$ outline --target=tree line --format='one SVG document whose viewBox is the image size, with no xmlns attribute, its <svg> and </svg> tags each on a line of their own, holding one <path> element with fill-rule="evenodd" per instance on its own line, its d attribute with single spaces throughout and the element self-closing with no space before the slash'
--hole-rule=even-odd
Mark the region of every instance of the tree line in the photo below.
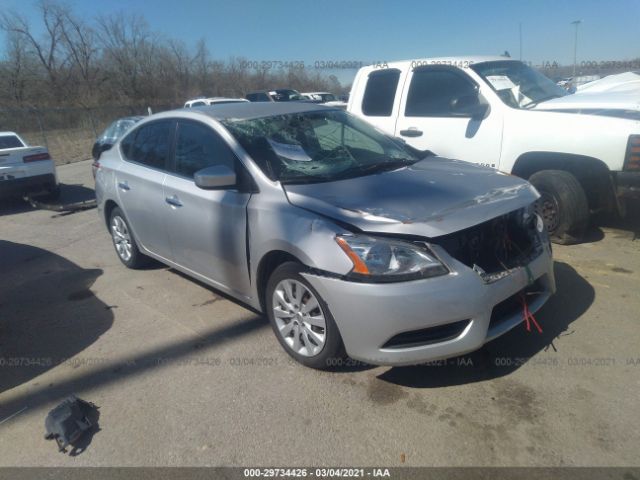
<svg viewBox="0 0 640 480">
<path fill-rule="evenodd" d="M 0 30 L 5 34 L 5 55 L 0 61 L 0 105 L 4 108 L 59 107 L 96 107 L 108 105 L 181 105 L 187 99 L 202 95 L 213 96 L 242 97 L 251 90 L 288 87 L 303 91 L 329 91 L 340 94 L 347 91 L 334 75 L 324 75 L 317 71 L 312 72 L 302 69 L 249 69 L 244 58 L 231 58 L 225 62 L 213 59 L 205 41 L 201 40 L 191 48 L 182 41 L 153 31 L 143 16 L 123 12 L 86 19 L 77 15 L 70 6 L 51 0 L 42 0 L 37 5 L 39 28 L 35 28 L 26 17 L 15 11 L 0 13 Z"/>
</svg>

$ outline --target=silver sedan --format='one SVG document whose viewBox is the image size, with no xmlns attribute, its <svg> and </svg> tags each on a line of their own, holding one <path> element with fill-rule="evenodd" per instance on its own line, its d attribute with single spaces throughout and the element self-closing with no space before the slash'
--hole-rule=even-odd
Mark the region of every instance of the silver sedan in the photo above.
<svg viewBox="0 0 640 480">
<path fill-rule="evenodd" d="M 266 314 L 281 345 L 293 358 L 310 367 L 325 368 L 340 364 L 345 355 L 371 364 L 404 365 L 460 355 L 473 350 L 530 318 L 555 290 L 550 246 L 543 225 L 534 208 L 538 193 L 526 181 L 465 162 L 445 159 L 411 149 L 344 111 L 303 103 L 245 103 L 167 112 L 145 118 L 99 158 L 96 183 L 99 212 L 111 234 L 118 257 L 128 267 L 139 268 L 150 256 L 211 286 Z"/>
</svg>

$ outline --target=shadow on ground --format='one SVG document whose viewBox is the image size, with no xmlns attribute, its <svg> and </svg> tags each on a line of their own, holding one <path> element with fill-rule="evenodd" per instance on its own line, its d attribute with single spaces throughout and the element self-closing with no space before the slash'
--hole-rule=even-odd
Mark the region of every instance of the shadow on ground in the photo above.
<svg viewBox="0 0 640 480">
<path fill-rule="evenodd" d="M 594 288 L 567 263 L 555 262 L 555 271 L 558 292 L 535 315 L 544 332 L 540 334 L 534 329 L 528 333 L 522 323 L 506 334 L 485 345 L 482 349 L 465 356 L 421 366 L 391 368 L 377 377 L 389 383 L 416 388 L 430 388 L 459 385 L 494 379 L 510 374 L 541 351 L 550 349 L 557 350 L 554 341 L 560 336 L 573 334 L 573 324 L 593 303 L 595 296 Z"/>
<path fill-rule="evenodd" d="M 201 352 L 268 326 L 263 317 L 258 315 L 226 327 L 218 327 L 199 333 L 198 338 L 186 340 L 158 348 L 132 352 L 128 357 L 93 359 L 83 357 L 77 354 L 94 342 L 111 327 L 113 320 L 112 306 L 104 304 L 90 291 L 90 287 L 102 271 L 82 268 L 50 252 L 37 248 L 0 240 L 0 258 L 7 259 L 0 277 L 0 357 L 6 363 L 0 367 L 0 393 L 28 381 L 65 361 L 75 369 L 92 360 L 91 368 L 66 375 L 65 380 L 56 384 L 41 384 L 35 381 L 29 390 L 0 405 L 0 421 L 26 408 L 33 409 L 63 399 L 71 394 L 110 384 L 159 368 L 196 351 Z"/>
<path fill-rule="evenodd" d="M 48 201 L 45 196 L 38 195 L 34 195 L 34 199 L 53 206 L 67 205 L 90 201 L 95 199 L 95 191 L 91 188 L 86 187 L 81 184 L 60 184 L 61 193 L 59 199 Z M 7 198 L 0 198 L 0 216 L 13 215 L 33 211 L 35 208 L 22 198 L 18 197 L 11 197 Z"/>
<path fill-rule="evenodd" d="M 85 269 L 49 251 L 31 246 L 0 240 L 0 254 L 2 270 L 0 278 L 0 360 L 0 393 L 30 380 L 76 355 L 94 342 L 111 327 L 113 320 L 111 308 L 94 296 L 90 289 L 95 280 L 103 273 L 101 269 Z"/>
<path fill-rule="evenodd" d="M 627 215 L 623 218 L 608 214 L 601 214 L 593 217 L 592 224 L 586 233 L 583 243 L 590 243 L 597 242 L 603 239 L 605 235 L 602 228 L 617 230 L 626 238 L 627 237 L 632 240 L 640 240 L 640 199 L 635 199 L 626 201 Z"/>
</svg>

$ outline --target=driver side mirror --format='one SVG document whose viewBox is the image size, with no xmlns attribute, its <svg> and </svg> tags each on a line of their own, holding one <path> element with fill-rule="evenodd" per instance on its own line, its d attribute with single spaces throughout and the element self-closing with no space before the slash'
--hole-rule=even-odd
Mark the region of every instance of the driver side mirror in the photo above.
<svg viewBox="0 0 640 480">
<path fill-rule="evenodd" d="M 194 177 L 195 185 L 204 190 L 221 189 L 235 187 L 237 182 L 236 174 L 232 169 L 225 165 L 214 165 L 195 172 Z"/>
<path fill-rule="evenodd" d="M 469 116 L 474 120 L 481 120 L 485 118 L 489 110 L 489 105 L 486 103 L 481 103 L 479 93 L 466 95 L 451 100 L 451 108 L 452 112 L 462 115 Z"/>
</svg>

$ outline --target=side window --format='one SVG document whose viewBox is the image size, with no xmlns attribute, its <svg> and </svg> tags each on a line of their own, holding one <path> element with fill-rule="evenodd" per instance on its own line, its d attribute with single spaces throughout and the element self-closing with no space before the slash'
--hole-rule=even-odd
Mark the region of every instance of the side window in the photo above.
<svg viewBox="0 0 640 480">
<path fill-rule="evenodd" d="M 411 117 L 439 117 L 460 116 L 465 114 L 454 111 L 457 100 L 463 97 L 476 94 L 476 86 L 461 74 L 451 70 L 425 69 L 415 69 L 408 93 L 405 111 L 405 115 Z"/>
<path fill-rule="evenodd" d="M 181 121 L 179 124 L 175 150 L 175 172 L 180 175 L 191 178 L 197 171 L 210 166 L 219 165 L 225 165 L 235 171 L 236 158 L 227 143 L 215 132 L 208 126 L 197 122 Z"/>
<path fill-rule="evenodd" d="M 400 70 L 396 69 L 385 69 L 383 70 L 375 71 L 369 74 L 367 85 L 364 93 L 362 105 L 362 112 L 368 116 L 391 116 L 398 83 L 400 75 Z"/>
<path fill-rule="evenodd" d="M 127 136 L 123 141 L 121 145 L 122 151 L 126 158 L 150 167 L 161 169 L 165 169 L 169 154 L 169 150 L 172 133 L 171 128 L 174 122 L 168 121 L 159 121 L 144 125 Z"/>
<path fill-rule="evenodd" d="M 121 152 L 125 159 L 131 160 L 132 158 L 131 154 L 133 142 L 134 142 L 137 132 L 137 130 L 135 130 L 121 140 L 120 145 Z"/>
<path fill-rule="evenodd" d="M 198 102 L 193 102 L 191 106 L 193 107 L 206 106 L 207 104 L 203 101 L 196 101 Z"/>
</svg>

